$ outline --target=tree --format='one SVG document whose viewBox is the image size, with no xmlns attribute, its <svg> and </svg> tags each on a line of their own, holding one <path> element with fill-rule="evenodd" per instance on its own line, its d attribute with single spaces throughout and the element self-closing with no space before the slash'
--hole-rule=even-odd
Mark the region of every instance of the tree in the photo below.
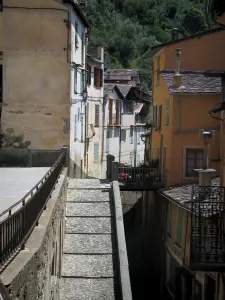
<svg viewBox="0 0 225 300">
<path fill-rule="evenodd" d="M 204 15 L 203 12 L 198 9 L 194 8 L 192 8 L 188 11 L 187 11 L 182 25 L 185 31 L 190 34 L 194 34 L 206 30 L 207 28 L 206 20 Z"/>
</svg>

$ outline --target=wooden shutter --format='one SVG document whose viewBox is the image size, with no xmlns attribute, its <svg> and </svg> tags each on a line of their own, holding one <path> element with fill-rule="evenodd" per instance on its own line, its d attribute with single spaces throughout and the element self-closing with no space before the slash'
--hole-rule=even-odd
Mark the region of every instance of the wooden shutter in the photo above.
<svg viewBox="0 0 225 300">
<path fill-rule="evenodd" d="M 87 83 L 90 87 L 91 83 L 91 66 L 89 65 L 87 65 L 87 72 L 88 70 L 87 77 Z"/>
<path fill-rule="evenodd" d="M 156 107 L 157 113 L 156 128 L 156 129 L 160 129 L 161 127 L 161 117 L 162 105 L 157 105 L 157 109 Z"/>
<path fill-rule="evenodd" d="M 99 110 L 100 106 L 99 105 L 95 105 L 95 127 L 99 127 Z"/>
<path fill-rule="evenodd" d="M 165 124 L 168 126 L 169 125 L 170 117 L 170 96 L 167 96 L 166 103 L 166 120 Z"/>
<path fill-rule="evenodd" d="M 113 119 L 112 121 L 113 118 L 113 110 L 112 112 L 113 108 L 113 99 L 109 99 L 109 125 L 113 125 L 112 124 Z"/>
<path fill-rule="evenodd" d="M 116 125 L 120 125 L 120 102 L 118 99 L 116 102 L 116 120 L 115 121 Z"/>
<path fill-rule="evenodd" d="M 100 87 L 103 87 L 103 69 L 100 69 Z"/>
<path fill-rule="evenodd" d="M 100 78 L 100 69 L 96 67 L 94 67 L 94 85 L 98 90 L 101 86 L 99 85 L 101 85 Z"/>
<path fill-rule="evenodd" d="M 153 106 L 153 127 L 156 128 L 157 126 L 157 106 Z"/>
</svg>

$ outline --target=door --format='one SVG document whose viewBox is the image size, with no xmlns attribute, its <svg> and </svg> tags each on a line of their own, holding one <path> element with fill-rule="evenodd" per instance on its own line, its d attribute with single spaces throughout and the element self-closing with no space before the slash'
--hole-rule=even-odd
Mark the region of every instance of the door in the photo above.
<svg viewBox="0 0 225 300">
<path fill-rule="evenodd" d="M 216 286 L 216 282 L 211 276 L 207 275 L 205 275 L 206 277 L 205 276 L 206 281 L 205 292 L 205 300 L 215 300 Z"/>
</svg>

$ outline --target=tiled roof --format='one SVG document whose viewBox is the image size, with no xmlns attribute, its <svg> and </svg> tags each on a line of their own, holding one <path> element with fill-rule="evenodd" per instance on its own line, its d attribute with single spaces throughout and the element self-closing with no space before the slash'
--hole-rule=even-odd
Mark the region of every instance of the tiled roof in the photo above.
<svg viewBox="0 0 225 300">
<path fill-rule="evenodd" d="M 129 91 L 132 86 L 130 85 L 118 85 L 118 84 L 115 86 L 119 89 L 121 93 L 124 97 L 125 98 Z"/>
<path fill-rule="evenodd" d="M 162 192 L 161 193 L 167 197 L 169 197 L 172 201 L 176 202 L 180 205 L 185 207 L 186 209 L 190 210 L 191 208 L 191 203 L 192 187 L 197 185 L 190 184 L 189 185 L 185 185 L 177 187 L 173 187 L 166 190 Z M 211 180 L 211 186 L 220 186 L 220 177 L 217 177 Z"/>
<path fill-rule="evenodd" d="M 111 94 L 113 89 L 115 85 L 113 84 L 110 85 L 104 84 L 104 95 L 108 95 Z"/>
<path fill-rule="evenodd" d="M 174 72 L 168 72 L 166 71 L 161 73 L 164 80 L 168 88 L 171 93 L 202 93 L 206 94 L 217 93 L 221 93 L 221 78 L 212 77 L 208 77 L 204 76 L 204 74 L 197 72 L 181 72 L 182 87 L 178 88 L 174 88 L 173 82 Z"/>
<path fill-rule="evenodd" d="M 107 69 L 104 73 L 104 77 L 105 81 L 110 80 L 115 80 L 113 81 L 120 80 L 132 80 L 132 76 L 139 76 L 139 70 L 133 69 Z"/>
</svg>

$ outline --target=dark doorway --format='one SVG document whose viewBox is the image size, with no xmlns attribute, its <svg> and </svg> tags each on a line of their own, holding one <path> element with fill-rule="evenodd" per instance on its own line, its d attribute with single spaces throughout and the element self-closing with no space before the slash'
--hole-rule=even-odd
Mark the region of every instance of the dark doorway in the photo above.
<svg viewBox="0 0 225 300">
<path fill-rule="evenodd" d="M 211 276 L 207 275 L 206 276 L 206 285 L 205 300 L 215 300 L 216 286 L 216 282 Z"/>
</svg>

